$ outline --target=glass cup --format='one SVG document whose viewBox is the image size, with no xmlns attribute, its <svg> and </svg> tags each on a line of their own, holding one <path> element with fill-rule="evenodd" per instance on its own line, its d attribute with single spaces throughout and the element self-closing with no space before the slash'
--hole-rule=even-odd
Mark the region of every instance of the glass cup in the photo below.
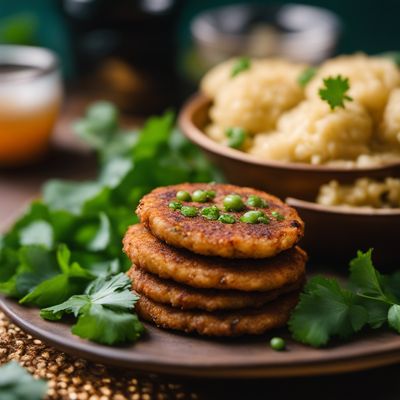
<svg viewBox="0 0 400 400">
<path fill-rule="evenodd" d="M 37 159 L 46 152 L 54 125 L 58 116 L 62 100 L 62 88 L 58 60 L 54 53 L 46 49 L 34 47 L 9 45 L 0 45 L 0 166 L 16 166 L 29 163 Z"/>
</svg>

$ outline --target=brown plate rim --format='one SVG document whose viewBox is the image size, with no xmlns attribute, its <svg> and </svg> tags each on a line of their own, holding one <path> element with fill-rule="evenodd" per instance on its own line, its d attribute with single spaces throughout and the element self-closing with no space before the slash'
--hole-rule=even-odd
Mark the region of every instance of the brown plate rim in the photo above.
<svg viewBox="0 0 400 400">
<path fill-rule="evenodd" d="M 313 165 L 302 163 L 296 163 L 273 161 L 269 161 L 258 159 L 243 152 L 238 150 L 232 149 L 215 142 L 209 138 L 194 124 L 192 120 L 194 113 L 202 107 L 204 107 L 212 101 L 209 98 L 198 92 L 190 97 L 184 104 L 178 116 L 178 124 L 181 130 L 187 138 L 202 148 L 206 149 L 208 152 L 222 156 L 231 158 L 241 162 L 271 168 L 283 170 L 297 170 L 305 172 L 333 173 L 350 172 L 356 172 L 368 174 L 372 173 L 388 171 L 400 167 L 400 162 L 393 161 L 375 167 L 345 166 Z"/>
<path fill-rule="evenodd" d="M 69 332 L 70 326 L 64 323 L 54 322 L 64 327 L 65 335 L 55 334 L 22 317 L 18 310 L 25 308 L 17 304 L 14 300 L 0 296 L 0 307 L 9 318 L 18 326 L 32 335 L 62 351 L 97 362 L 118 367 L 134 369 L 148 372 L 191 377 L 224 378 L 259 378 L 313 376 L 348 372 L 367 369 L 392 364 L 400 361 L 400 337 L 394 342 L 382 344 L 380 348 L 375 348 L 366 353 L 353 354 L 354 351 L 341 351 L 340 356 L 332 357 L 332 353 L 324 359 L 319 360 L 315 357 L 305 361 L 300 360 L 287 362 L 279 359 L 279 353 L 275 353 L 277 357 L 273 363 L 269 360 L 256 363 L 227 364 L 226 362 L 204 362 L 200 364 L 193 364 L 188 356 L 185 361 L 163 360 L 157 355 L 148 354 L 144 356 L 133 351 L 126 351 L 125 347 L 110 347 L 100 345 L 71 336 Z M 150 332 L 159 330 L 154 327 L 146 325 Z M 44 326 L 55 323 L 43 321 Z M 309 349 L 310 352 L 320 352 L 320 350 Z M 261 345 L 268 347 L 268 343 L 266 342 Z M 31 310 L 37 312 L 36 308 Z M 167 332 L 165 334 L 172 335 Z"/>
</svg>

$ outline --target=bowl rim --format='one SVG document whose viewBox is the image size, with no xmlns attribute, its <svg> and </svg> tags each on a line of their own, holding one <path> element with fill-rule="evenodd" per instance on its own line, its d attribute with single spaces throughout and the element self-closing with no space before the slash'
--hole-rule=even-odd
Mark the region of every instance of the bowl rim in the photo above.
<svg viewBox="0 0 400 400">
<path fill-rule="evenodd" d="M 400 208 L 382 208 L 380 209 L 363 207 L 341 206 L 330 206 L 319 204 L 315 202 L 300 199 L 291 197 L 287 197 L 285 200 L 286 203 L 292 207 L 294 207 L 299 210 L 304 209 L 315 212 L 329 214 L 341 215 L 352 216 L 375 217 L 400 217 Z"/>
<path fill-rule="evenodd" d="M 400 167 L 400 161 L 394 161 L 373 167 L 319 165 L 299 163 L 261 160 L 244 152 L 224 146 L 214 141 L 208 137 L 194 124 L 193 119 L 194 114 L 199 110 L 212 102 L 210 98 L 199 92 L 197 92 L 186 101 L 182 107 L 178 117 L 178 124 L 181 130 L 186 137 L 200 147 L 211 153 L 221 156 L 230 158 L 240 162 L 264 167 L 292 171 L 294 170 L 308 172 L 329 173 L 358 172 L 366 174 L 389 170 Z"/>
</svg>

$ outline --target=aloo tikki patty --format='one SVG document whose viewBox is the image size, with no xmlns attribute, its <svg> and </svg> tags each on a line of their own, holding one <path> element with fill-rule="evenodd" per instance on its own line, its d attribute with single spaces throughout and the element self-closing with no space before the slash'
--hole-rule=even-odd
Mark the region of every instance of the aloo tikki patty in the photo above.
<svg viewBox="0 0 400 400">
<path fill-rule="evenodd" d="M 162 278 L 169 279 L 194 287 L 200 288 L 229 289 L 247 291 L 267 291 L 277 289 L 297 282 L 304 277 L 307 254 L 297 246 L 279 254 L 273 258 L 261 259 L 229 259 L 218 257 L 207 257 L 195 254 L 184 249 L 175 248 L 157 239 L 142 224 L 136 224 L 129 228 L 123 240 L 125 252 L 134 264 L 141 268 Z"/>
<path fill-rule="evenodd" d="M 132 281 L 132 288 L 139 294 L 147 297 L 154 302 L 166 304 L 181 309 L 200 309 L 208 311 L 236 309 L 251 307 L 260 307 L 269 302 L 273 301 L 280 295 L 300 289 L 304 282 L 304 278 L 299 279 L 299 281 L 275 290 L 264 292 L 246 292 L 234 290 L 202 289 L 198 289 L 177 283 L 171 280 L 162 279 L 134 265 L 127 273 Z"/>
<path fill-rule="evenodd" d="M 179 185 L 163 187 L 154 190 L 142 198 L 136 211 L 142 223 L 158 238 L 173 246 L 183 248 L 202 255 L 230 258 L 261 258 L 272 257 L 283 251 L 292 247 L 302 238 L 304 230 L 304 224 L 295 210 L 287 205 L 277 198 L 264 192 L 255 189 L 225 184 L 184 183 Z M 202 215 L 202 210 L 208 207 L 216 207 L 220 215 L 224 215 L 223 221 L 209 219 Z M 256 211 L 264 216 L 260 219 L 261 223 L 250 223 L 242 222 L 244 215 L 249 211 Z M 225 206 L 227 196 L 232 195 L 243 202 L 243 207 L 230 209 Z M 195 191 L 204 191 L 213 194 L 205 201 L 193 201 Z M 179 200 L 177 196 L 178 192 L 188 192 L 191 196 L 191 201 Z M 264 203 L 258 206 L 250 205 L 250 200 L 255 197 Z"/>
<path fill-rule="evenodd" d="M 195 332 L 201 335 L 214 336 L 238 336 L 248 334 L 254 335 L 261 334 L 272 329 L 284 326 L 289 318 L 292 310 L 297 305 L 299 293 L 297 291 L 282 296 L 270 303 L 260 308 L 251 308 L 229 311 L 210 312 L 197 310 L 182 310 L 163 304 L 157 303 L 142 295 L 136 304 L 135 309 L 139 316 L 146 320 L 151 321 L 160 327 L 187 332 Z"/>
</svg>

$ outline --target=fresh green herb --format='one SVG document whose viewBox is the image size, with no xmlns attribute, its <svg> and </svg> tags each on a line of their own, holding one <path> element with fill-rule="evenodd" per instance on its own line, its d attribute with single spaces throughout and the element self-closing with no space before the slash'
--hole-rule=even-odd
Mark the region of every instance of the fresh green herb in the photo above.
<svg viewBox="0 0 400 400">
<path fill-rule="evenodd" d="M 246 223 L 250 224 L 254 224 L 264 221 L 259 219 L 263 219 L 265 216 L 263 212 L 262 211 L 250 210 L 252 211 L 248 211 L 241 216 L 240 221 Z"/>
<path fill-rule="evenodd" d="M 129 225 L 137 223 L 138 219 L 132 211 L 137 205 L 141 197 L 155 187 L 176 184 L 182 182 L 200 182 L 221 181 L 220 176 L 193 145 L 186 140 L 174 127 L 174 117 L 171 112 L 159 117 L 150 118 L 140 131 L 125 131 L 119 127 L 117 110 L 111 103 L 99 102 L 90 107 L 85 116 L 75 126 L 77 134 L 98 152 L 99 170 L 97 180 L 82 182 L 51 180 L 43 188 L 43 201 L 35 201 L 0 240 L 0 292 L 18 299 L 24 303 L 43 307 L 54 306 L 67 300 L 70 296 L 83 294 L 86 286 L 97 277 L 105 277 L 127 270 L 131 263 L 121 251 L 121 240 Z M 91 318 L 95 327 L 105 322 L 104 315 L 109 314 L 110 310 L 98 313 L 93 305 L 90 313 L 82 314 L 81 324 Z M 125 324 L 114 324 L 117 336 L 128 336 L 121 330 Z"/>
<path fill-rule="evenodd" d="M 41 316 L 46 319 L 53 320 L 60 320 L 64 313 L 72 314 L 77 318 L 77 322 L 72 328 L 72 332 L 81 337 L 97 342 L 109 345 L 137 340 L 143 332 L 144 328 L 135 315 L 131 312 L 138 297 L 132 293 L 130 280 L 124 273 L 120 273 L 114 276 L 109 276 L 105 278 L 99 277 L 87 287 L 84 294 L 72 296 L 65 302 L 55 306 L 43 309 L 41 312 Z"/>
<path fill-rule="evenodd" d="M 241 149 L 246 139 L 247 135 L 246 131 L 243 129 L 239 127 L 232 127 L 227 129 L 225 133 L 227 138 L 228 138 L 228 146 L 232 148 L 239 149 Z"/>
<path fill-rule="evenodd" d="M 201 214 L 204 217 L 209 220 L 218 220 L 220 214 L 219 210 L 217 206 L 213 206 L 209 207 L 206 207 L 202 209 Z"/>
<path fill-rule="evenodd" d="M 236 222 L 236 221 L 235 217 L 229 214 L 223 214 L 219 216 L 218 221 L 219 221 L 225 224 L 232 224 Z"/>
<path fill-rule="evenodd" d="M 299 75 L 298 80 L 299 85 L 304 88 L 312 79 L 316 74 L 317 70 L 317 69 L 313 67 L 310 67 L 306 69 Z"/>
<path fill-rule="evenodd" d="M 198 211 L 196 207 L 188 206 L 182 206 L 180 210 L 181 214 L 185 216 L 186 217 L 194 217 L 198 215 Z"/>
<path fill-rule="evenodd" d="M 168 207 L 171 208 L 171 209 L 177 211 L 175 210 L 180 210 L 182 207 L 182 203 L 174 201 L 168 204 Z"/>
<path fill-rule="evenodd" d="M 277 211 L 272 211 L 271 214 L 277 221 L 283 221 L 285 218 L 286 217 Z"/>
<path fill-rule="evenodd" d="M 280 337 L 273 337 L 270 341 L 270 347 L 275 350 L 277 351 L 281 351 L 285 349 L 286 345 L 286 343 L 284 339 Z"/>
<path fill-rule="evenodd" d="M 339 75 L 335 77 L 330 77 L 323 79 L 324 86 L 319 91 L 319 95 L 321 99 L 326 101 L 329 105 L 332 111 L 337 107 L 345 108 L 345 101 L 350 101 L 354 100 L 346 94 L 350 88 L 349 79 Z"/>
<path fill-rule="evenodd" d="M 253 207 L 267 208 L 268 206 L 267 202 L 263 199 L 258 196 L 254 195 L 250 195 L 246 203 L 248 206 Z"/>
<path fill-rule="evenodd" d="M 47 383 L 41 379 L 36 379 L 15 361 L 12 361 L 0 367 L 0 398 L 3 400 L 43 400 L 47 391 Z"/>
<path fill-rule="evenodd" d="M 231 77 L 235 77 L 236 76 L 242 72 L 248 70 L 251 66 L 251 60 L 247 57 L 241 57 L 239 58 L 238 58 L 234 64 L 233 64 L 231 72 Z"/>
<path fill-rule="evenodd" d="M 226 211 L 240 211 L 244 208 L 244 204 L 242 199 L 239 195 L 235 194 L 230 194 L 224 197 L 223 204 Z"/>
<path fill-rule="evenodd" d="M 294 339 L 313 346 L 318 347 L 326 345 L 332 337 L 338 336 L 345 339 L 358 332 L 365 326 L 376 329 L 386 324 L 400 333 L 400 281 L 398 273 L 391 276 L 381 275 L 373 266 L 371 257 L 372 249 L 365 253 L 359 251 L 356 258 L 350 262 L 349 287 L 345 288 L 335 279 L 319 277 L 314 277 L 309 280 L 300 297 L 300 301 L 292 314 L 289 324 Z"/>
<path fill-rule="evenodd" d="M 192 199 L 190 193 L 186 191 L 178 191 L 176 195 L 177 200 L 182 201 L 191 201 Z"/>
</svg>

